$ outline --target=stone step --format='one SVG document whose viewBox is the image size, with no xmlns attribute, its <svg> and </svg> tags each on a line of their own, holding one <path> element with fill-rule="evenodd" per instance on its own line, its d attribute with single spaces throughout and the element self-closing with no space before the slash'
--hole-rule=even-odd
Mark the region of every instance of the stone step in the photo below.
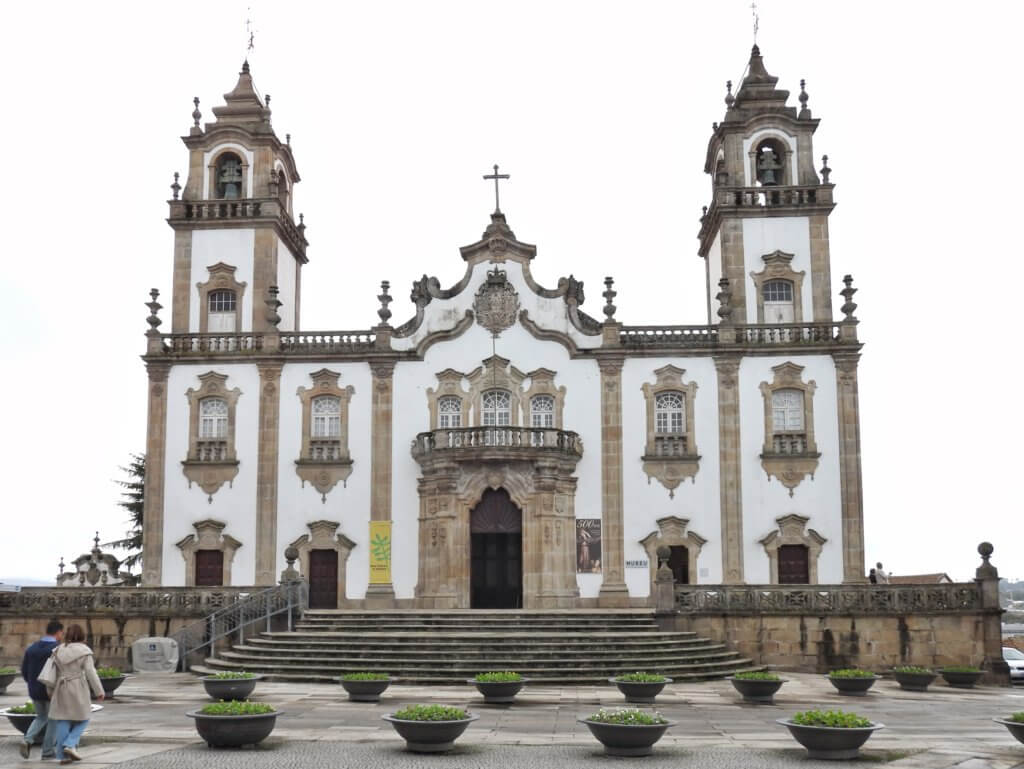
<svg viewBox="0 0 1024 769">
<path fill-rule="evenodd" d="M 630 654 L 614 651 L 601 653 L 590 649 L 577 649 L 575 654 L 567 656 L 563 650 L 540 654 L 533 650 L 517 650 L 506 648 L 502 650 L 465 650 L 447 653 L 443 658 L 422 653 L 411 658 L 407 653 L 371 647 L 361 651 L 345 650 L 317 650 L 315 655 L 292 649 L 278 649 L 246 645 L 235 645 L 231 652 L 225 652 L 225 659 L 234 654 L 246 655 L 253 658 L 311 662 L 321 660 L 326 664 L 346 664 L 348 660 L 369 662 L 373 660 L 388 661 L 392 664 L 408 664 L 445 667 L 456 661 L 468 662 L 474 659 L 493 666 L 505 664 L 499 660 L 510 659 L 518 660 L 517 665 L 526 662 L 541 662 L 545 664 L 568 663 L 584 658 L 602 662 L 622 660 L 659 662 L 684 658 L 704 658 L 727 652 L 725 645 L 708 645 L 686 650 L 637 651 Z"/>
<path fill-rule="evenodd" d="M 507 618 L 511 617 L 540 618 L 563 617 L 575 621 L 582 621 L 594 617 L 606 619 L 643 617 L 652 618 L 656 615 L 653 610 L 648 608 L 621 609 L 449 609 L 445 610 L 399 609 L 374 610 L 356 609 L 306 609 L 304 615 L 311 616 L 351 617 L 381 617 L 392 618 L 415 617 L 443 618 L 448 617 L 468 617 L 477 618 L 498 617 Z"/>
<path fill-rule="evenodd" d="M 696 648 L 711 643 L 708 639 L 696 638 L 652 640 L 630 639 L 601 639 L 582 638 L 571 640 L 538 641 L 534 639 L 520 639 L 515 645 L 539 653 L 555 651 L 577 651 L 583 649 L 613 653 L 630 650 L 655 652 L 659 651 Z M 509 645 L 508 639 L 496 639 L 484 640 L 464 637 L 458 639 L 439 641 L 435 639 L 397 640 L 378 639 L 372 648 L 390 649 L 398 653 L 418 653 L 425 650 L 442 649 L 447 653 L 460 653 L 473 650 L 506 649 Z M 325 650 L 360 649 L 369 648 L 364 638 L 336 638 L 329 640 L 322 640 L 311 637 L 296 639 L 273 638 L 259 636 L 244 639 L 246 644 L 262 648 Z"/>
<path fill-rule="evenodd" d="M 302 631 L 297 629 L 292 632 L 261 632 L 260 635 L 271 637 L 285 636 L 290 637 L 301 636 L 314 638 L 356 638 L 376 641 L 390 639 L 400 640 L 433 639 L 465 639 L 486 640 L 490 638 L 519 640 L 540 639 L 584 639 L 588 638 L 605 639 L 625 638 L 630 639 L 662 639 L 669 640 L 688 637 L 695 638 L 696 633 L 663 631 L 603 632 L 578 632 L 572 631 L 535 633 L 483 631 L 452 632 L 448 630 L 421 631 L 361 632 L 357 635 L 349 632 L 334 630 L 322 630 Z"/>
<path fill-rule="evenodd" d="M 604 624 L 595 624 L 587 626 L 574 625 L 538 624 L 525 625 L 517 624 L 478 623 L 466 624 L 439 624 L 441 625 L 380 623 L 361 625 L 352 625 L 340 622 L 331 622 L 313 623 L 302 621 L 295 624 L 294 629 L 299 632 L 317 632 L 330 631 L 355 633 L 370 632 L 516 632 L 524 633 L 558 632 L 570 629 L 580 632 L 653 632 L 659 630 L 655 624 L 620 627 Z"/>
</svg>

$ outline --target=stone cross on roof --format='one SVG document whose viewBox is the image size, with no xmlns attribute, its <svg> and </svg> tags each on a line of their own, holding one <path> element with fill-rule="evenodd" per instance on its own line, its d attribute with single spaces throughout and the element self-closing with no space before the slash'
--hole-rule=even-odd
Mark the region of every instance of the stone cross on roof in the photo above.
<svg viewBox="0 0 1024 769">
<path fill-rule="evenodd" d="M 504 179 L 510 179 L 510 174 L 498 174 L 499 167 L 496 163 L 493 167 L 494 171 L 493 174 L 483 176 L 483 179 L 488 180 L 493 179 L 495 184 L 495 198 L 496 204 L 495 209 L 495 213 L 500 213 L 499 196 L 499 180 Z"/>
</svg>

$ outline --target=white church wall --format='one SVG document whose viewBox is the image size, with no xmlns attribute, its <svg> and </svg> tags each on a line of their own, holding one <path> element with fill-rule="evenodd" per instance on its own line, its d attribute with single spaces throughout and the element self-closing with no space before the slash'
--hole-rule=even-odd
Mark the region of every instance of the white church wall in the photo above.
<svg viewBox="0 0 1024 769">
<path fill-rule="evenodd" d="M 164 503 L 163 584 L 169 586 L 185 585 L 184 560 L 176 543 L 189 534 L 196 534 L 193 523 L 211 518 L 227 524 L 224 533 L 242 542 L 233 559 L 231 579 L 233 585 L 252 585 L 255 580 L 255 549 L 256 472 L 258 436 L 259 378 L 256 366 L 251 364 L 175 365 L 170 370 L 167 385 L 167 428 Z M 235 447 L 240 470 L 230 486 L 226 483 L 208 500 L 207 495 L 197 484 L 190 487 L 180 464 L 188 455 L 190 410 L 186 390 L 200 388 L 198 376 L 212 370 L 228 376 L 226 388 L 240 390 L 235 413 Z"/>
<path fill-rule="evenodd" d="M 742 219 L 745 261 L 745 278 L 747 282 L 746 307 L 748 322 L 757 323 L 757 297 L 753 281 L 749 274 L 763 272 L 765 265 L 761 257 L 777 250 L 794 254 L 790 267 L 796 272 L 803 272 L 801 311 L 805 321 L 810 321 L 813 317 L 812 277 L 810 255 L 809 221 L 807 217 L 760 217 Z"/>
<path fill-rule="evenodd" d="M 276 555 L 278 573 L 285 568 L 284 550 L 289 544 L 310 531 L 307 524 L 321 519 L 341 522 L 338 531 L 357 544 L 346 563 L 346 598 L 363 599 L 368 582 L 369 566 L 368 548 L 370 511 L 371 397 L 371 374 L 368 364 L 361 362 L 314 361 L 287 364 L 282 371 L 279 439 L 278 536 Z M 322 500 L 320 493 L 310 484 L 303 485 L 296 471 L 296 461 L 301 455 L 302 404 L 297 392 L 299 387 L 310 388 L 312 384 L 310 374 L 324 368 L 340 373 L 339 386 L 355 388 L 349 404 L 348 436 L 350 455 L 353 461 L 352 472 L 346 483 L 339 482 Z"/>
<path fill-rule="evenodd" d="M 707 267 L 709 299 L 708 306 L 708 316 L 707 323 L 713 324 L 718 322 L 717 312 L 719 305 L 715 298 L 718 292 L 718 284 L 722 277 L 721 248 L 721 236 L 720 232 L 715 235 L 706 258 Z"/>
<path fill-rule="evenodd" d="M 842 581 L 842 535 L 840 493 L 838 421 L 835 367 L 830 355 L 774 357 L 747 357 L 742 361 L 739 376 L 741 424 L 741 454 L 744 562 L 745 581 L 749 583 L 768 583 L 770 579 L 769 560 L 759 540 L 778 528 L 775 518 L 792 513 L 808 517 L 807 529 L 813 528 L 827 540 L 822 549 L 818 565 L 819 583 L 837 583 Z M 821 457 L 813 478 L 808 476 L 795 488 L 793 497 L 777 478 L 768 479 L 760 461 L 764 440 L 764 400 L 758 385 L 773 380 L 772 367 L 788 361 L 804 367 L 803 382 L 815 381 L 816 389 L 813 397 L 814 437 Z"/>
<path fill-rule="evenodd" d="M 623 410 L 624 520 L 624 556 L 627 561 L 648 559 L 648 554 L 639 541 L 658 529 L 656 520 L 669 515 L 689 519 L 689 529 L 707 540 L 699 557 L 696 574 L 689 575 L 692 583 L 720 583 L 722 573 L 721 558 L 717 376 L 711 357 L 690 358 L 630 358 L 625 361 L 622 378 Z M 669 364 L 685 370 L 683 383 L 697 382 L 694 406 L 694 440 L 701 458 L 698 472 L 692 480 L 685 480 L 675 490 L 673 499 L 668 491 L 655 477 L 648 482 L 641 458 L 645 452 L 647 405 L 641 388 L 643 384 L 656 382 L 655 371 Z M 650 591 L 650 575 L 646 568 L 626 568 L 626 581 L 632 596 L 648 596 Z"/>
<path fill-rule="evenodd" d="M 200 305 L 197 284 L 209 281 L 208 267 L 221 262 L 236 268 L 234 275 L 235 281 L 247 284 L 242 296 L 240 331 L 247 332 L 252 330 L 253 261 L 255 230 L 251 228 L 211 230 L 196 229 L 192 234 L 192 249 L 190 289 L 192 300 L 189 304 L 189 328 L 198 333 L 200 322 Z"/>
<path fill-rule="evenodd" d="M 279 236 L 275 236 L 277 240 L 277 285 L 279 289 L 278 298 L 283 304 L 279 311 L 281 318 L 278 328 L 282 331 L 295 331 L 296 269 L 296 260 L 285 243 Z"/>
</svg>

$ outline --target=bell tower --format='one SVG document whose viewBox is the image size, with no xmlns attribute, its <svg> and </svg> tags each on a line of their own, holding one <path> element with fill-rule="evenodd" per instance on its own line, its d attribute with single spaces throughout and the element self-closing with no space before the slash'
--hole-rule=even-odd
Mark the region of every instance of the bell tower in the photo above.
<svg viewBox="0 0 1024 769">
<path fill-rule="evenodd" d="M 712 302 L 723 278 L 728 280 L 732 323 L 793 323 L 832 320 L 828 217 L 834 206 L 826 155 L 820 177 L 815 170 L 812 137 L 820 121 L 813 119 L 802 80 L 798 108 L 787 106 L 788 91 L 776 88 L 778 79 L 767 72 L 757 44 L 753 46 L 746 74 L 734 96 L 731 81 L 727 84 L 726 113 L 721 123 L 715 123 L 706 156 L 705 171 L 712 179 L 712 203 L 701 218 L 699 255 L 705 259 L 707 273 L 708 323 L 716 321 Z"/>
<path fill-rule="evenodd" d="M 193 126 L 182 139 L 189 151 L 189 169 L 184 189 L 178 183 L 176 173 L 168 222 L 175 232 L 171 331 L 175 333 L 208 333 L 263 332 L 275 326 L 285 332 L 299 329 L 301 268 L 307 261 L 305 227 L 300 213 L 298 226 L 293 219 L 293 188 L 300 180 L 288 138 L 282 143 L 271 126 L 270 96 L 261 97 L 255 89 L 247 60 L 232 91 L 224 95 L 225 105 L 212 108 L 215 120 L 202 125 L 198 98 L 194 99 Z"/>
</svg>

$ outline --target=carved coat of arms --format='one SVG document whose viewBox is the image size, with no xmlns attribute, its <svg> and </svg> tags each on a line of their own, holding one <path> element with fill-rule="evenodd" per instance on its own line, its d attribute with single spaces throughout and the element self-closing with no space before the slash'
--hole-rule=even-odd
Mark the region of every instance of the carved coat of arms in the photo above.
<svg viewBox="0 0 1024 769">
<path fill-rule="evenodd" d="M 515 323 L 520 307 L 518 296 L 514 288 L 509 282 L 505 271 L 495 269 L 487 273 L 487 279 L 475 296 L 473 307 L 477 322 L 493 334 L 497 335 L 509 328 Z"/>
</svg>

